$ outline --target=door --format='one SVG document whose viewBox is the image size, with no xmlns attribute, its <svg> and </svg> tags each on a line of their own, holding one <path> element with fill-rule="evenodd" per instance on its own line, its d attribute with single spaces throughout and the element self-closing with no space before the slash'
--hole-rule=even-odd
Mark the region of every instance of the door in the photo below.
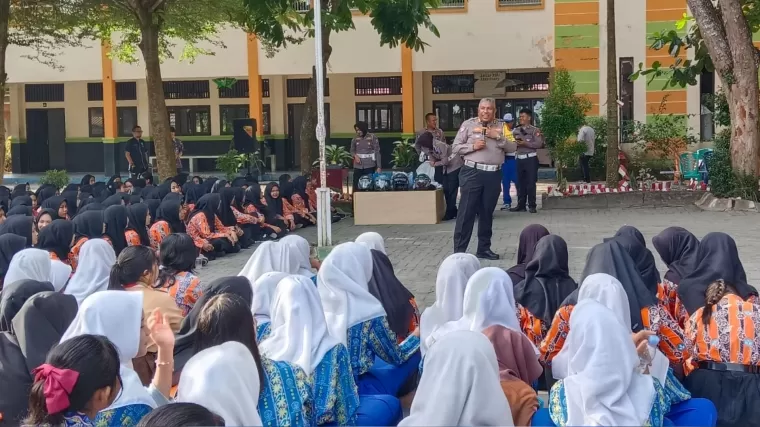
<svg viewBox="0 0 760 427">
<path fill-rule="evenodd" d="M 66 169 L 65 144 L 65 137 L 66 133 L 65 122 L 65 109 L 51 109 L 47 110 L 48 136 L 48 145 L 49 163 L 50 169 L 57 169 L 62 170 Z"/>
<path fill-rule="evenodd" d="M 31 109 L 26 109 L 26 116 L 27 156 L 28 173 L 44 172 L 50 169 L 49 159 L 48 126 L 48 115 L 47 110 Z"/>
<path fill-rule="evenodd" d="M 304 104 L 288 104 L 288 146 L 286 149 L 287 167 L 300 167 L 300 136 L 304 110 Z M 324 103 L 325 112 L 326 144 L 329 144 L 330 138 L 330 103 Z M 318 143 L 314 143 L 314 150 L 318 150 Z M 316 157 L 316 151 L 312 153 Z"/>
</svg>

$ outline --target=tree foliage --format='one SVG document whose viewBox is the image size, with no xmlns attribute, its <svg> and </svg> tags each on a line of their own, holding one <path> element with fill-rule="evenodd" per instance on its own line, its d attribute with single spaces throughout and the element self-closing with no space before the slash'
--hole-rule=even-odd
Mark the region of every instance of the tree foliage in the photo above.
<svg viewBox="0 0 760 427">
<path fill-rule="evenodd" d="M 576 94 L 574 81 L 568 71 L 562 68 L 555 70 L 542 111 L 541 130 L 544 135 L 548 147 L 552 152 L 557 144 L 563 142 L 571 136 L 576 134 L 580 127 L 584 124 L 586 114 L 591 110 L 591 103 L 587 97 Z"/>
</svg>

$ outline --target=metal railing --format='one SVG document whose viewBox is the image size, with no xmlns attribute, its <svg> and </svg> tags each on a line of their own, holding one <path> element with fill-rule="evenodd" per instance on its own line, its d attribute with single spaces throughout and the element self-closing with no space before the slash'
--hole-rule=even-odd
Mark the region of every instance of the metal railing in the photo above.
<svg viewBox="0 0 760 427">
<path fill-rule="evenodd" d="M 311 8 L 311 1 L 309 0 L 292 0 L 292 7 L 298 12 L 304 13 L 309 11 Z"/>
<path fill-rule="evenodd" d="M 530 6 L 541 5 L 543 0 L 499 0 L 499 6 L 505 7 L 518 6 Z"/>
<path fill-rule="evenodd" d="M 440 4 L 439 8 L 443 9 L 444 8 L 464 8 L 466 5 L 466 1 L 468 0 L 441 0 L 441 4 Z"/>
</svg>

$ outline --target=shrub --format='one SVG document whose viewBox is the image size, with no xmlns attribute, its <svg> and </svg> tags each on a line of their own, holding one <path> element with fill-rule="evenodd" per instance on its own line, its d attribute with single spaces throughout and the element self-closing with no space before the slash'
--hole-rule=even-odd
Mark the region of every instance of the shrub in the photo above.
<svg viewBox="0 0 760 427">
<path fill-rule="evenodd" d="M 245 155 L 239 154 L 237 150 L 231 149 L 223 155 L 218 157 L 216 161 L 216 168 L 225 173 L 225 178 L 229 181 L 233 180 L 237 176 L 238 172 L 245 162 Z"/>
<path fill-rule="evenodd" d="M 395 147 L 392 153 L 392 163 L 394 168 L 411 168 L 416 166 L 418 162 L 418 155 L 413 144 L 409 141 L 395 141 L 394 143 Z"/>
<path fill-rule="evenodd" d="M 54 186 L 59 190 L 67 186 L 70 182 L 69 176 L 65 170 L 48 170 L 40 179 L 40 184 L 50 184 Z"/>
</svg>

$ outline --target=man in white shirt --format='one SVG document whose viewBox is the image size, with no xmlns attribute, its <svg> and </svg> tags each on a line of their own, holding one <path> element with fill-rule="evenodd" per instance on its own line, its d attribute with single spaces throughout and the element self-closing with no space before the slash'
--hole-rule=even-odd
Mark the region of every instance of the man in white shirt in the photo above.
<svg viewBox="0 0 760 427">
<path fill-rule="evenodd" d="M 579 161 L 583 177 L 584 182 L 589 183 L 591 182 L 590 174 L 589 161 L 594 154 L 595 134 L 595 130 L 585 123 L 579 130 L 576 141 L 585 143 L 587 148 L 586 152 L 580 155 Z"/>
</svg>

